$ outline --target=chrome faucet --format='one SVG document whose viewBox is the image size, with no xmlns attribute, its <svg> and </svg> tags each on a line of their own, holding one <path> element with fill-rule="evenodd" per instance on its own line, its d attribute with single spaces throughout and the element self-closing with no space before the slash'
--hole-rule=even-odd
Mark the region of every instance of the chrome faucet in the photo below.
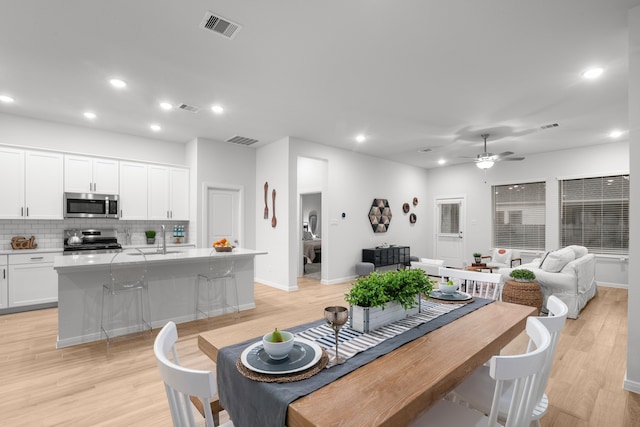
<svg viewBox="0 0 640 427">
<path fill-rule="evenodd" d="M 162 254 L 166 254 L 167 253 L 166 244 L 166 228 L 165 224 L 163 224 L 161 225 L 162 233 L 162 239 L 163 243 L 162 246 L 162 250 L 161 252 Z"/>
</svg>

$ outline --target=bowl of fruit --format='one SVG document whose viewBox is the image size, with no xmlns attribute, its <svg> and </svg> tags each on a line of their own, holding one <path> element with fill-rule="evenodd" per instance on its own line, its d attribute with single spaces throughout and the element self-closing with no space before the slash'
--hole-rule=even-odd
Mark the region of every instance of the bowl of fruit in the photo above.
<svg viewBox="0 0 640 427">
<path fill-rule="evenodd" d="M 274 331 L 263 336 L 263 346 L 265 351 L 271 359 L 278 360 L 286 358 L 293 347 L 294 341 L 294 336 L 291 332 L 285 331 L 279 331 L 276 327 Z"/>
<path fill-rule="evenodd" d="M 213 246 L 217 253 L 218 252 L 231 252 L 233 248 L 232 244 L 225 238 L 223 238 L 219 240 L 215 242 L 214 242 Z"/>
</svg>

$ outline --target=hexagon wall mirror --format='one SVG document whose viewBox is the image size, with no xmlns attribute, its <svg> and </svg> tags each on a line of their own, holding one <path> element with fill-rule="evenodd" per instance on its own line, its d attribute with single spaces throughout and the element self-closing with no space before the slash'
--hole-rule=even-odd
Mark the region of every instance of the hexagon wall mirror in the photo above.
<svg viewBox="0 0 640 427">
<path fill-rule="evenodd" d="M 369 218 L 373 231 L 377 233 L 383 233 L 387 231 L 390 225 L 391 220 L 392 216 L 391 210 L 387 199 L 374 199 L 369 212 Z"/>
</svg>

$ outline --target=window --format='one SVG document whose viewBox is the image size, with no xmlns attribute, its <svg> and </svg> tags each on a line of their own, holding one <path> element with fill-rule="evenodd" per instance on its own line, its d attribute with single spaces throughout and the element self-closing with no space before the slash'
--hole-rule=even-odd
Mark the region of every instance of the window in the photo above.
<svg viewBox="0 0 640 427">
<path fill-rule="evenodd" d="M 531 250 L 545 250 L 545 230 L 546 188 L 545 182 L 534 182 L 536 183 L 517 184 L 493 186 L 493 247 L 498 247 Z"/>
<path fill-rule="evenodd" d="M 560 212 L 560 228 L 561 246 L 574 245 L 586 246 L 590 252 L 602 254 L 628 254 L 629 222 L 629 175 L 618 175 L 613 176 L 560 180 L 559 184 Z"/>
</svg>

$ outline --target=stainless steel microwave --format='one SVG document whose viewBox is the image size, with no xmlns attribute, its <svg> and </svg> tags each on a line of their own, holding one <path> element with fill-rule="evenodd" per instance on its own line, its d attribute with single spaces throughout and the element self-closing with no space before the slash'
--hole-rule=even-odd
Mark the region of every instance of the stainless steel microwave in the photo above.
<svg viewBox="0 0 640 427">
<path fill-rule="evenodd" d="M 106 218 L 119 219 L 119 200 L 118 195 L 86 193 L 64 193 L 64 218 Z"/>
</svg>

